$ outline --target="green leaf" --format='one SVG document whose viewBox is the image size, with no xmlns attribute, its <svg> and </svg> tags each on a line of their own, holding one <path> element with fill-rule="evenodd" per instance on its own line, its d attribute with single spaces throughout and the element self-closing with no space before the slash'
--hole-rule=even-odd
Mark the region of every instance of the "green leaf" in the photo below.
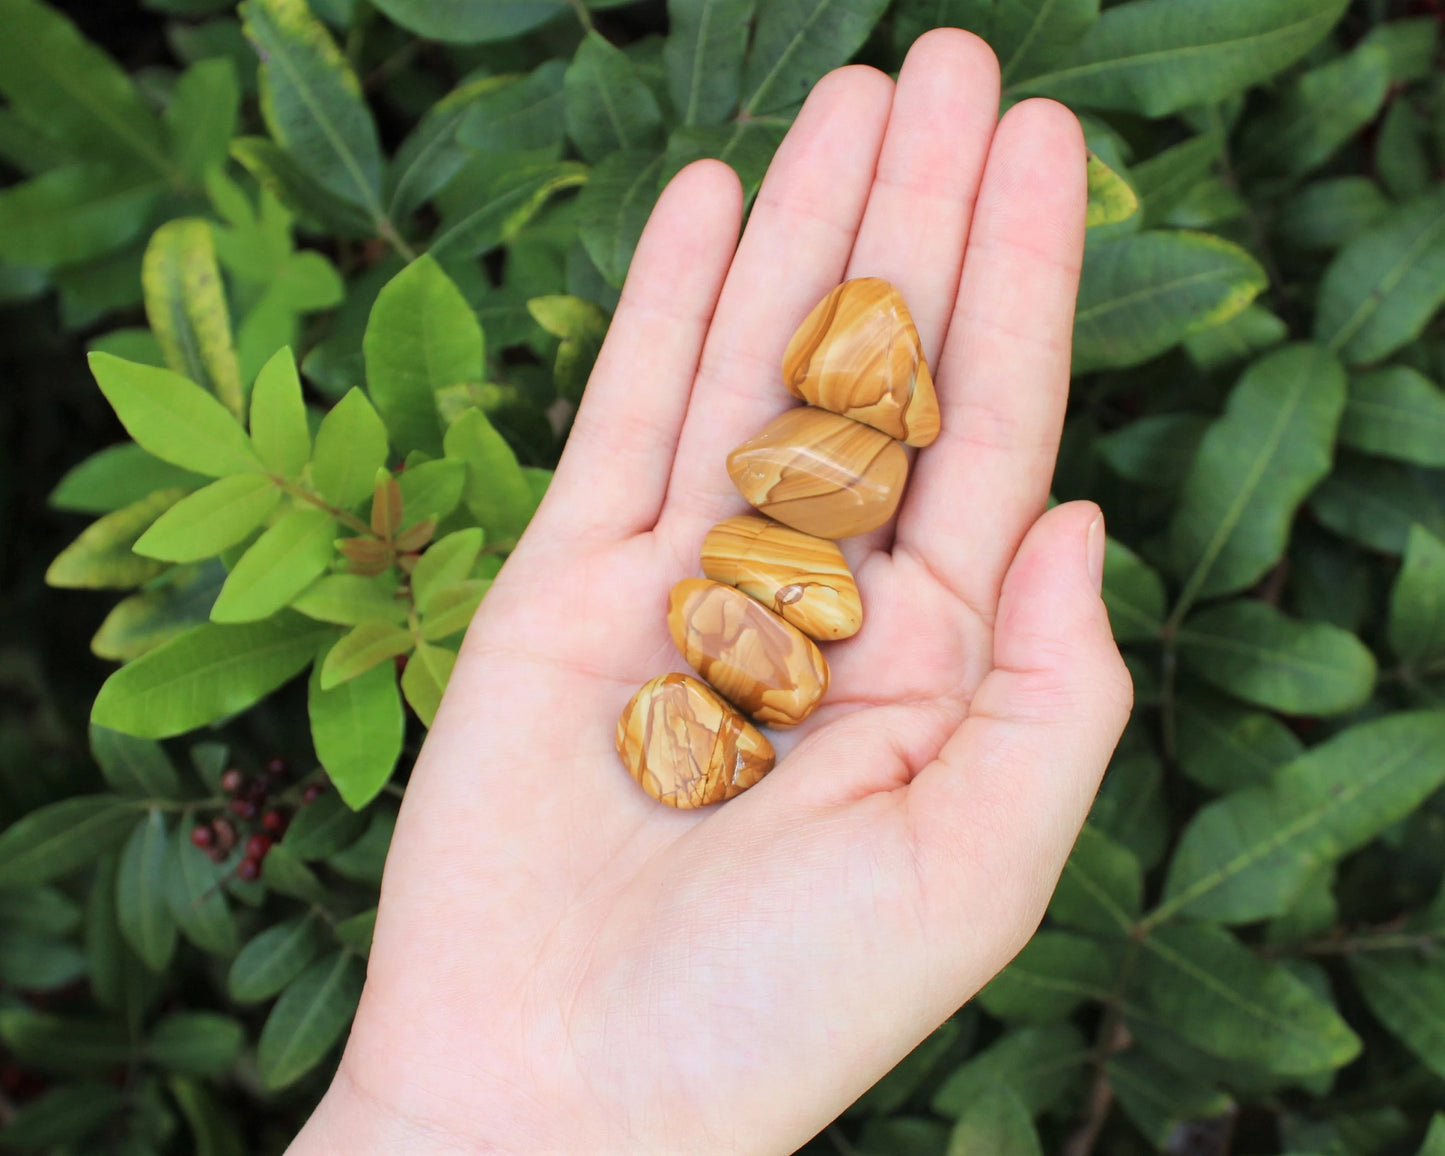
<svg viewBox="0 0 1445 1156">
<path fill-rule="evenodd" d="M 1360 1040 L 1330 1004 L 1280 965 L 1260 959 L 1223 929 L 1203 924 L 1179 924 L 1157 928 L 1144 941 L 1137 968 L 1150 1005 L 1157 1017 L 1199 1049 L 1227 1061 L 1256 1065 L 1276 1075 L 1299 1076 L 1341 1067 L 1360 1053 Z"/>
<path fill-rule="evenodd" d="M 309 686 L 308 713 L 317 758 L 346 803 L 358 811 L 378 794 L 390 778 L 402 750 L 405 722 L 395 669 L 384 662 L 328 690 L 321 687 L 321 662 L 313 670 Z"/>
<path fill-rule="evenodd" d="M 166 868 L 165 897 L 172 916 L 185 938 L 203 951 L 229 958 L 236 953 L 238 945 L 237 928 L 225 896 L 223 884 L 228 873 L 191 842 L 186 832 L 182 831 L 171 842 L 170 862 Z"/>
<path fill-rule="evenodd" d="M 173 371 L 128 362 L 104 353 L 92 353 L 88 361 L 102 392 L 135 442 L 160 459 L 206 476 L 221 477 L 234 473 L 259 471 L 261 467 L 239 422 L 209 393 Z"/>
<path fill-rule="evenodd" d="M 201 183 L 207 171 L 225 165 L 230 140 L 236 130 L 240 106 L 240 92 L 235 65 L 226 57 L 214 57 L 193 63 L 178 79 L 164 118 L 170 141 L 170 152 L 180 170 L 193 182 Z"/>
<path fill-rule="evenodd" d="M 554 383 L 560 396 L 575 401 L 580 399 L 606 334 L 609 318 L 597 305 L 576 297 L 561 295 L 550 295 L 528 299 L 527 311 L 544 330 L 560 339 L 554 367 Z"/>
<path fill-rule="evenodd" d="M 546 61 L 526 76 L 499 87 L 494 85 L 471 101 L 456 134 L 459 141 L 470 148 L 483 151 L 500 152 L 554 149 L 561 145 L 565 132 L 563 83 L 567 69 L 566 62 L 554 59 Z"/>
<path fill-rule="evenodd" d="M 459 416 L 446 431 L 444 444 L 447 457 L 466 463 L 467 477 L 464 498 L 469 509 L 486 533 L 488 542 L 498 543 L 516 539 L 526 527 L 536 506 L 533 492 L 512 450 L 480 409 L 471 408 Z"/>
<path fill-rule="evenodd" d="M 1381 460 L 1348 458 L 1339 462 L 1330 476 L 1310 498 L 1310 508 L 1318 521 L 1341 536 L 1387 554 L 1402 555 L 1412 525 L 1419 523 L 1438 537 L 1445 537 L 1445 498 L 1437 478 L 1429 472 Z"/>
<path fill-rule="evenodd" d="M 211 611 L 212 621 L 218 623 L 243 623 L 267 618 L 284 607 L 326 570 L 333 556 L 337 524 L 328 512 L 308 506 L 298 506 L 283 515 L 249 548 L 232 569 Z"/>
<path fill-rule="evenodd" d="M 659 181 L 659 188 L 666 185 L 681 169 L 699 159 L 710 158 L 722 161 L 734 169 L 742 185 L 746 205 L 752 203 L 786 130 L 782 125 L 771 120 L 759 121 L 736 121 L 725 125 L 679 126 L 670 134 Z"/>
<path fill-rule="evenodd" d="M 1083 1001 L 1106 999 L 1114 977 L 1114 966 L 1102 948 L 1086 937 L 1059 931 L 1039 931 L 1024 948 L 976 997 L 979 1004 L 992 1015 L 1005 1021 L 1038 1024 L 1046 1024 L 1067 1018 Z"/>
<path fill-rule="evenodd" d="M 1365 452 L 1432 467 L 1445 467 L 1445 392 L 1416 370 L 1403 366 L 1394 366 L 1351 377 L 1348 397 L 1339 432 L 1340 443 Z"/>
<path fill-rule="evenodd" d="M 1222 793 L 1262 783 L 1279 767 L 1301 755 L 1304 748 L 1298 737 L 1274 716 L 1245 708 L 1201 690 L 1193 690 L 1179 696 L 1176 702 L 1177 745 L 1181 770 L 1196 782 L 1213 791 Z"/>
<path fill-rule="evenodd" d="M 408 703 L 427 727 L 431 726 L 457 658 L 455 651 L 419 641 L 402 675 L 401 686 Z"/>
<path fill-rule="evenodd" d="M 1087 198 L 1086 225 L 1090 227 L 1114 224 L 1128 219 L 1137 212 L 1140 204 L 1138 196 L 1125 179 L 1091 152 L 1087 161 Z"/>
<path fill-rule="evenodd" d="M 1390 596 L 1388 630 L 1391 649 L 1403 662 L 1417 666 L 1437 663 L 1445 659 L 1445 543 L 1422 527 L 1417 525 L 1411 528 L 1402 567 Z"/>
<path fill-rule="evenodd" d="M 484 336 L 473 311 L 452 280 L 430 256 L 423 256 L 409 265 L 382 289 L 372 309 L 363 342 L 369 393 L 386 424 L 393 448 L 402 455 L 418 450 L 434 455 L 441 453 L 442 439 L 436 401 L 437 392 L 450 386 L 480 384 L 484 371 Z"/>
<path fill-rule="evenodd" d="M 128 1098 L 118 1089 L 104 1083 L 87 1081 L 67 1084 L 50 1089 L 14 1112 L 7 1122 L 4 1134 L 6 1147 L 22 1151 L 73 1151 L 72 1144 L 79 1144 L 127 1106 Z"/>
<path fill-rule="evenodd" d="M 1300 249 L 1332 251 L 1344 245 L 1390 212 L 1390 202 L 1372 180 L 1362 176 L 1348 176 L 1321 180 L 1307 185 L 1286 202 L 1280 212 L 1278 227 L 1281 238 Z"/>
<path fill-rule="evenodd" d="M 1258 304 L 1253 304 L 1223 324 L 1195 333 L 1185 339 L 1184 348 L 1192 362 L 1202 370 L 1210 372 L 1250 359 L 1284 342 L 1289 335 L 1289 327 L 1281 318 Z"/>
<path fill-rule="evenodd" d="M 1377 669 L 1373 656 L 1354 635 L 1326 623 L 1294 621 L 1265 603 L 1233 600 L 1192 616 L 1176 636 L 1182 662 L 1203 680 L 1241 700 L 1287 713 L 1317 715 L 1343 714 L 1358 707 L 1370 697 Z"/>
<path fill-rule="evenodd" d="M 1031 1116 L 1042 1112 L 1061 1099 L 1084 1071 L 1090 1059 L 1090 1048 L 1073 1025 L 1064 1022 L 1011 1030 L 950 1075 L 935 1092 L 930 1103 L 935 1113 L 955 1119 L 972 1104 L 1007 1090 L 1018 1096 Z"/>
<path fill-rule="evenodd" d="M 799 105 L 813 85 L 828 71 L 847 62 L 862 45 L 888 5 L 888 0 L 768 0 L 760 9 L 742 78 L 743 111 L 750 117 L 783 112 Z"/>
<path fill-rule="evenodd" d="M 1335 434 L 1345 402 L 1346 377 L 1334 356 L 1314 345 L 1296 344 L 1269 355 L 1252 365 L 1233 389 L 1224 415 L 1210 426 L 1195 457 L 1170 527 L 1171 556 L 1175 572 L 1185 579 L 1183 602 L 1231 593 L 1250 586 L 1283 557 L 1297 507 L 1330 471 Z"/>
<path fill-rule="evenodd" d="M 1177 916 L 1237 924 L 1285 914 L 1317 871 L 1369 842 L 1385 829 L 1410 814 L 1445 781 L 1445 715 L 1407 711 L 1352 727 L 1278 769 L 1265 784 L 1239 790 L 1202 808 L 1185 829 L 1171 863 L 1160 908 L 1150 916 L 1151 922 Z"/>
<path fill-rule="evenodd" d="M 345 1031 L 359 1002 L 365 971 L 362 962 L 351 952 L 338 951 L 314 963 L 286 989 L 266 1020 L 259 1041 L 257 1063 L 263 1086 L 273 1091 L 290 1085 L 317 1065 Z"/>
<path fill-rule="evenodd" d="M 170 506 L 133 544 L 135 554 L 176 562 L 189 562 L 215 556 L 244 539 L 266 520 L 280 500 L 281 490 L 265 474 L 243 473 L 219 479 Z"/>
<path fill-rule="evenodd" d="M 376 128 L 353 70 L 322 24 L 311 15 L 303 0 L 248 0 L 241 8 L 246 33 L 263 59 L 260 71 L 263 108 L 271 134 L 321 187 L 350 204 L 363 209 L 379 232 L 392 230 L 381 204 L 382 157 Z"/>
<path fill-rule="evenodd" d="M 37 0 L 0 0 L 0 26 L 7 30 L 0 47 L 0 90 L 9 100 L 12 110 L 73 152 L 122 169 L 142 170 L 179 185 L 184 179 L 165 153 L 161 125 L 125 72 L 103 51 L 83 38 L 72 23 L 52 7 Z"/>
<path fill-rule="evenodd" d="M 136 556 L 134 547 L 147 528 L 169 507 L 181 497 L 181 490 L 162 490 L 101 518 L 88 527 L 52 561 L 44 576 L 48 585 L 65 588 L 102 588 L 131 589 L 149 580 L 167 569 L 162 563 Z"/>
<path fill-rule="evenodd" d="M 363 956 L 368 956 L 371 948 L 378 909 L 374 907 L 335 924 L 332 931 L 338 942 Z"/>
<path fill-rule="evenodd" d="M 1398 200 L 1407 200 L 1427 193 L 1431 187 L 1433 175 L 1433 162 L 1428 152 L 1426 138 L 1427 128 L 1408 102 L 1398 99 L 1389 105 L 1375 141 L 1375 170 L 1387 191 Z"/>
<path fill-rule="evenodd" d="M 91 725 L 89 735 L 91 751 L 109 786 L 120 794 L 160 800 L 177 799 L 181 794 L 180 779 L 163 748 L 154 741 L 136 738 L 104 727 Z"/>
<path fill-rule="evenodd" d="M 1003 81 L 1006 85 L 1038 75 L 1064 60 L 1099 18 L 1100 0 L 1023 0 L 1022 4 L 1007 0 L 993 0 L 989 21 L 985 29 L 975 29 L 987 39 L 999 57 Z"/>
<path fill-rule="evenodd" d="M 439 641 L 466 630 L 491 585 L 491 579 L 470 579 L 442 588 L 433 595 L 423 616 L 421 638 L 426 641 Z"/>
<path fill-rule="evenodd" d="M 200 219 L 180 219 L 167 222 L 156 230 L 146 248 L 141 270 L 147 318 L 165 356 L 167 366 L 213 393 L 239 422 L 244 416 L 244 394 L 231 331 L 231 325 L 210 224 Z"/>
<path fill-rule="evenodd" d="M 98 1005 L 121 1015 L 134 1033 L 160 991 L 161 980 L 146 968 L 125 943 L 118 926 L 116 899 L 119 854 L 106 852 L 97 862 L 88 894 L 84 935 L 84 948 L 88 960 L 90 988 Z M 123 837 L 132 820 L 128 819 L 119 834 Z"/>
<path fill-rule="evenodd" d="M 135 826 L 123 850 L 117 882 L 116 900 L 119 926 L 125 940 L 150 970 L 159 973 L 167 967 L 176 947 L 177 928 L 166 900 L 166 881 L 169 865 L 169 834 L 164 814 L 152 808 Z"/>
<path fill-rule="evenodd" d="M 288 479 L 297 479 L 310 459 L 311 439 L 302 390 L 293 354 L 288 346 L 276 352 L 262 368 L 256 378 L 250 403 L 249 426 L 252 443 L 258 458 L 268 469 Z"/>
<path fill-rule="evenodd" d="M 209 620 L 209 612 L 225 576 L 225 571 L 218 559 L 201 565 L 173 567 L 149 586 L 146 591 L 124 599 L 113 607 L 91 641 L 91 649 L 97 656 L 119 662 L 129 662 L 189 629 Z"/>
<path fill-rule="evenodd" d="M 195 1147 L 195 1156 L 246 1156 L 241 1131 L 235 1120 L 230 1117 L 201 1082 L 173 1076 L 167 1083 L 170 1091 L 190 1127 Z"/>
<path fill-rule="evenodd" d="M 390 571 L 374 577 L 345 574 L 325 575 L 290 604 L 293 609 L 319 621 L 351 626 L 372 621 L 381 621 L 401 626 L 407 619 L 407 607 L 405 602 L 397 598 L 397 583 L 394 573 Z"/>
<path fill-rule="evenodd" d="M 1108 7 L 1086 34 L 1076 52 L 1051 72 L 1030 78 L 1018 88 L 1085 107 L 1116 109 L 1157 117 L 1195 105 L 1220 101 L 1286 68 L 1300 58 L 1329 32 L 1345 9 L 1348 0 L 1212 0 L 1206 14 L 1194 0 L 1133 0 Z"/>
<path fill-rule="evenodd" d="M 168 1015 L 153 1028 L 145 1043 L 146 1054 L 150 1060 L 168 1071 L 181 1074 L 216 1077 L 223 1076 L 233 1065 L 245 1041 L 245 1030 L 240 1022 L 228 1016 L 206 1012 L 182 1012 Z"/>
<path fill-rule="evenodd" d="M 1145 362 L 1172 348 L 1190 334 L 1221 324 L 1244 310 L 1267 285 L 1267 276 L 1255 260 L 1239 247 L 1209 234 L 1155 231 L 1132 234 L 1091 246 L 1086 256 L 1074 329 L 1074 369 L 1077 374 L 1103 368 L 1121 368 Z"/>
<path fill-rule="evenodd" d="M 112 674 L 103 685 L 92 709 L 92 722 L 144 737 L 169 737 L 245 710 L 296 675 L 310 662 L 322 641 L 332 636 L 333 628 L 288 613 L 266 621 L 233 626 L 201 625 L 156 648 Z"/>
<path fill-rule="evenodd" d="M 307 168 L 267 137 L 242 136 L 232 140 L 229 150 L 231 157 L 250 173 L 274 200 L 299 216 L 304 225 L 333 232 L 341 236 L 367 240 L 375 234 L 376 221 L 367 211 L 331 191 L 312 178 Z"/>
<path fill-rule="evenodd" d="M 114 795 L 75 796 L 40 808 L 11 823 L 0 835 L 0 890 L 29 887 L 71 874 L 123 842 L 134 823 L 135 809 L 134 803 Z"/>
<path fill-rule="evenodd" d="M 55 887 L 38 886 L 24 891 L 0 892 L 0 921 L 8 930 L 33 932 L 50 936 L 67 936 L 80 926 L 83 916 L 80 906 Z"/>
<path fill-rule="evenodd" d="M 742 69 L 755 0 L 668 0 L 669 31 L 663 53 L 672 104 L 683 125 L 714 125 L 723 123 L 737 106 L 741 88 Z"/>
<path fill-rule="evenodd" d="M 1141 864 L 1129 848 L 1111 838 L 1091 822 L 1085 824 L 1065 866 L 1048 910 L 1051 918 L 1064 926 L 1113 938 L 1129 934 L 1142 909 L 1143 882 Z"/>
<path fill-rule="evenodd" d="M 372 809 L 368 825 L 362 836 L 346 849 L 327 858 L 326 865 L 329 869 L 351 881 L 375 886 L 380 883 L 396 820 L 396 811 L 378 807 Z"/>
<path fill-rule="evenodd" d="M 663 121 L 657 102 L 633 61 L 594 30 L 585 35 L 564 77 L 564 114 L 568 134 L 584 158 L 595 164 L 617 150 L 648 150 L 660 147 L 663 139 Z"/>
<path fill-rule="evenodd" d="M 391 169 L 389 214 L 394 220 L 402 221 L 449 183 L 471 158 L 470 152 L 459 140 L 459 131 L 475 107 L 486 105 L 492 94 L 515 86 L 515 78 L 503 75 L 482 77 L 464 82 L 429 109 L 398 151 Z M 560 142 L 562 134 L 559 106 L 555 142 Z M 555 67 L 560 87 L 561 62 L 552 61 L 547 67 Z"/>
<path fill-rule="evenodd" d="M 567 10 L 567 0 L 421 0 L 377 0 L 376 7 L 401 26 L 428 39 L 467 44 L 511 39 L 538 27 Z"/>
<path fill-rule="evenodd" d="M 1208 131 L 1166 149 L 1130 168 L 1130 177 L 1137 195 L 1143 206 L 1146 227 L 1160 225 L 1191 191 L 1211 175 L 1222 153 L 1222 135 L 1217 131 Z"/>
<path fill-rule="evenodd" d="M 1165 592 L 1162 580 L 1157 573 L 1125 546 L 1111 538 L 1106 545 L 1103 595 L 1116 641 L 1122 643 L 1157 640 L 1165 615 Z"/>
<path fill-rule="evenodd" d="M 468 577 L 479 556 L 484 540 L 483 532 L 476 527 L 455 532 L 433 543 L 418 561 L 412 573 L 411 586 L 415 603 L 421 612 L 425 614 L 432 596 L 438 591 Z"/>
<path fill-rule="evenodd" d="M 978 1097 L 967 1104 L 959 1116 L 949 1138 L 945 1156 L 1043 1156 L 1043 1149 L 1028 1110 L 1013 1090 L 1005 1086 L 993 1090 L 989 1095 Z"/>
<path fill-rule="evenodd" d="M 321 859 L 338 853 L 356 841 L 368 824 L 368 816 L 350 808 L 342 797 L 329 791 L 298 810 L 280 845 L 303 862 Z"/>
<path fill-rule="evenodd" d="M 161 489 L 193 489 L 205 483 L 205 477 L 163 462 L 131 442 L 124 442 L 98 451 L 68 471 L 50 494 L 49 502 L 55 509 L 96 514 L 109 513 L 140 500 Z"/>
<path fill-rule="evenodd" d="M 1225 1092 L 1173 1071 L 1153 1058 L 1134 1049 L 1109 1059 L 1105 1068 L 1111 1087 L 1120 1106 L 1133 1124 L 1161 1151 L 1167 1151 L 1172 1137 L 1179 1134 L 1193 1122 L 1209 1120 L 1230 1114 L 1235 1108 L 1233 1100 Z"/>
<path fill-rule="evenodd" d="M 58 168 L 0 192 L 0 258 L 11 264 L 45 270 L 78 265 L 122 249 L 141 234 L 165 188 L 151 176 L 133 172 L 117 173 L 104 165 L 76 164 Z"/>
<path fill-rule="evenodd" d="M 574 162 L 529 163 L 497 171 L 491 160 L 483 155 L 476 166 L 464 169 L 439 198 L 443 211 L 443 226 L 427 252 L 441 262 L 474 255 L 515 237 L 557 192 L 583 185 L 590 179 L 586 167 Z"/>
<path fill-rule="evenodd" d="M 659 195 L 659 177 L 664 161 L 664 156 L 626 150 L 610 154 L 594 168 L 577 203 L 579 236 L 592 261 L 609 284 L 620 287 L 645 224 Z"/>
<path fill-rule="evenodd" d="M 328 692 L 363 674 L 385 661 L 411 650 L 415 640 L 408 630 L 386 621 L 369 619 L 360 623 L 332 646 L 320 667 L 318 686 L 321 691 Z"/>
<path fill-rule="evenodd" d="M 386 427 L 361 390 L 353 388 L 327 413 L 317 432 L 311 466 L 312 482 L 319 493 L 335 506 L 346 509 L 354 507 L 372 494 L 377 470 L 385 466 L 388 450 Z"/>
<path fill-rule="evenodd" d="M 255 1002 L 271 998 L 282 990 L 304 970 L 324 946 L 325 938 L 317 918 L 309 914 L 270 926 L 245 945 L 232 963 L 227 982 L 231 997 L 240 1002 Z"/>
<path fill-rule="evenodd" d="M 105 1071 L 131 1063 L 133 1046 L 124 1027 L 120 1023 L 91 1021 L 40 1013 L 25 1009 L 12 1007 L 0 1012 L 0 1037 L 9 1048 L 15 1061 L 34 1070 L 63 1074 Z"/>
<path fill-rule="evenodd" d="M 466 481 L 466 468 L 464 463 L 443 458 L 407 468 L 397 479 L 403 498 L 403 530 L 428 518 L 442 519 L 451 513 L 460 502 Z"/>
<path fill-rule="evenodd" d="M 1242 133 L 1239 148 L 1241 167 L 1254 172 L 1299 176 L 1325 163 L 1380 113 L 1390 82 L 1390 55 L 1381 47 L 1363 45 L 1356 50 L 1300 75 L 1273 109 L 1248 121 Z"/>
<path fill-rule="evenodd" d="M 1392 79 L 1401 83 L 1426 79 L 1431 75 L 1440 34 L 1439 23 L 1429 15 L 1411 19 L 1394 20 L 1375 24 L 1361 41 L 1362 45 L 1382 47 L 1390 57 Z"/>
<path fill-rule="evenodd" d="M 1355 237 L 1329 265 L 1320 288 L 1314 330 L 1316 339 L 1336 350 L 1347 364 L 1358 365 L 1381 360 L 1414 339 L 1445 300 L 1445 192 L 1445 187 L 1392 210 L 1387 216 Z"/>
<path fill-rule="evenodd" d="M 1169 413 L 1139 418 L 1097 439 L 1094 449 L 1113 471 L 1134 484 L 1154 489 L 1174 490 L 1184 481 L 1209 421 L 1201 415 L 1190 413 Z"/>
<path fill-rule="evenodd" d="M 7 927 L 0 937 L 0 981 L 24 991 L 50 991 L 66 987 L 86 977 L 87 957 L 73 944 L 25 930 L 17 930 Z"/>
</svg>

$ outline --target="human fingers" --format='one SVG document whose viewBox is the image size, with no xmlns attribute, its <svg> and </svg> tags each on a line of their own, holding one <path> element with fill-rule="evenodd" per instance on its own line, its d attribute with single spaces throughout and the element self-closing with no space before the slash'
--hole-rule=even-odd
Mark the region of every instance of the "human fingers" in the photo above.
<svg viewBox="0 0 1445 1156">
<path fill-rule="evenodd" d="M 1029 100 L 1008 111 L 993 137 L 973 219 L 958 296 L 936 373 L 943 425 L 938 440 L 919 459 L 900 517 L 893 549 L 911 552 L 986 621 L 992 618 L 1003 577 L 1025 533 L 1045 508 L 1067 399 L 1073 317 L 1083 250 L 1085 202 L 1085 149 L 1077 120 L 1066 108 L 1051 101 Z"/>
<path fill-rule="evenodd" d="M 786 342 L 808 311 L 842 277 L 868 197 L 894 87 L 886 75 L 861 65 L 835 70 L 816 85 L 777 152 L 758 195 L 714 315 L 685 421 L 662 518 L 691 550 L 710 524 L 743 506 L 726 471 L 726 454 L 794 402 L 781 382 L 781 361 Z"/>
<path fill-rule="evenodd" d="M 977 954 L 967 945 L 984 932 L 997 938 L 996 968 L 1020 948 L 1037 925 L 1133 704 L 1131 683 L 1113 639 L 1100 593 L 1105 538 L 1102 519 L 1093 503 L 1077 501 L 1047 512 L 1028 533 L 1005 578 L 995 626 L 992 669 L 976 690 L 965 721 L 909 786 L 907 803 L 925 902 L 932 906 L 931 922 L 957 939 L 961 958 Z"/>
<path fill-rule="evenodd" d="M 719 161 L 701 160 L 681 170 L 662 193 L 639 242 L 615 314 L 582 399 L 566 447 L 532 534 L 619 540 L 652 527 L 658 517 L 703 343 L 737 240 L 742 208 L 741 190 L 735 173 Z"/>
</svg>

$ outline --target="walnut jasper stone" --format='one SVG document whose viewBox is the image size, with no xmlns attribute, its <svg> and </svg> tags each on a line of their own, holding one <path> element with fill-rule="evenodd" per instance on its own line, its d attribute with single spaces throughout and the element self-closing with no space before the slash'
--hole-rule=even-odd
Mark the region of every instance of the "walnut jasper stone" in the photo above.
<svg viewBox="0 0 1445 1156">
<path fill-rule="evenodd" d="M 732 798 L 760 780 L 774 765 L 774 751 L 765 737 L 711 689 L 689 676 L 673 673 L 649 681 L 633 696 L 618 721 L 616 747 L 626 767 L 647 793 L 659 801 L 678 808 L 694 808 Z"/>
<path fill-rule="evenodd" d="M 672 588 L 667 622 L 675 645 L 689 664 L 724 697 L 755 720 L 781 728 L 798 725 L 811 714 L 825 694 L 829 681 L 829 667 L 816 645 L 802 633 L 740 591 L 720 583 L 702 579 L 685 579 Z"/>
<path fill-rule="evenodd" d="M 728 459 L 729 475 L 744 498 L 761 512 L 796 529 L 830 540 L 863 534 L 886 523 L 896 510 L 906 483 L 909 462 L 902 445 L 883 432 L 815 407 L 797 407 L 782 414 L 752 439 L 733 450 Z"/>
<path fill-rule="evenodd" d="M 933 443 L 940 429 L 940 414 L 932 380 L 912 317 L 900 293 L 888 282 L 878 278 L 861 278 L 845 282 L 827 295 L 807 316 L 788 345 L 783 360 L 783 379 L 790 391 L 807 402 L 868 425 L 910 445 L 921 447 Z"/>
<path fill-rule="evenodd" d="M 702 549 L 702 568 L 708 578 L 731 585 L 763 604 L 813 639 L 823 641 L 840 640 L 855 635 L 862 625 L 862 605 L 859 591 L 840 549 L 833 542 L 797 531 L 765 518 L 745 514 L 724 520 L 707 533 Z"/>
</svg>

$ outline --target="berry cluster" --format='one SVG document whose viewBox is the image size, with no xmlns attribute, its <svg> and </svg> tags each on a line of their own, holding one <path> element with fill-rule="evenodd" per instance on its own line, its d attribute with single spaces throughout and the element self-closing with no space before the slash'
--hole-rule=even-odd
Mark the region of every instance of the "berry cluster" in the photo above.
<svg viewBox="0 0 1445 1156">
<path fill-rule="evenodd" d="M 235 869 L 237 876 L 246 882 L 259 878 L 263 860 L 270 849 L 284 834 L 290 820 L 281 799 L 268 804 L 274 793 L 283 788 L 291 773 L 289 763 L 279 755 L 267 760 L 262 775 L 249 776 L 237 766 L 227 769 L 220 778 L 220 786 L 227 796 L 227 813 L 193 827 L 190 837 L 193 844 L 218 863 L 226 860 L 241 841 L 243 853 Z M 311 803 L 326 789 L 322 782 L 306 785 L 300 799 L 302 805 Z"/>
</svg>

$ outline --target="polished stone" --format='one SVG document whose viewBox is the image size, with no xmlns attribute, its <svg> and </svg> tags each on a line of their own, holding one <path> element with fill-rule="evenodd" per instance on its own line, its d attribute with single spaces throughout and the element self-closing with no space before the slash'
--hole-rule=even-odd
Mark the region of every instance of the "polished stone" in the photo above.
<svg viewBox="0 0 1445 1156">
<path fill-rule="evenodd" d="M 843 283 L 829 293 L 807 316 L 788 345 L 783 360 L 783 380 L 791 392 L 811 404 L 859 421 L 910 445 L 921 447 L 933 443 L 940 429 L 940 414 L 933 382 L 911 314 L 898 289 L 881 278 L 858 278 Z"/>
<path fill-rule="evenodd" d="M 651 680 L 639 689 L 624 709 L 617 726 L 616 747 L 626 768 L 650 796 L 668 805 L 688 809 L 726 800 L 755 784 L 773 768 L 775 755 L 767 739 L 714 691 L 689 675 L 671 673 Z"/>
<path fill-rule="evenodd" d="M 886 523 L 896 510 L 906 484 L 909 460 L 901 444 L 882 432 L 822 409 L 804 405 L 784 412 L 754 437 L 732 451 L 728 458 L 728 472 L 742 496 L 759 511 L 800 531 L 835 540 L 865 533 Z"/>
<path fill-rule="evenodd" d="M 702 547 L 702 568 L 708 578 L 740 589 L 816 641 L 835 641 L 851 637 L 861 628 L 863 611 L 860 593 L 840 549 L 834 542 L 804 533 L 758 515 L 741 515 L 724 520 L 708 532 Z"/>
<path fill-rule="evenodd" d="M 674 642 L 686 661 L 722 696 L 756 721 L 781 728 L 795 726 L 805 720 L 821 701 L 829 682 L 829 668 L 817 646 L 800 631 L 736 588 L 706 579 L 685 579 L 672 588 L 667 623 Z"/>
</svg>

